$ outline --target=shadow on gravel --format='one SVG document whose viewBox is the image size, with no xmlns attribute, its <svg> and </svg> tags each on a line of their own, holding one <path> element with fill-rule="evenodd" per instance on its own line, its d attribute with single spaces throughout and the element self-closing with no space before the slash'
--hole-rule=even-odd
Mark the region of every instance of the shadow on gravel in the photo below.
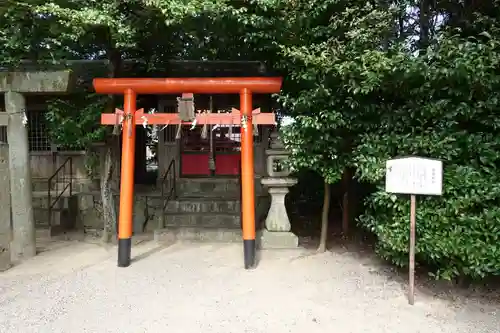
<svg viewBox="0 0 500 333">
<path fill-rule="evenodd" d="M 157 246 L 131 258 L 131 263 L 134 263 L 145 259 L 168 248 L 172 246 L 172 245 L 176 243 L 170 243 L 166 244 L 162 244 Z"/>
<path fill-rule="evenodd" d="M 375 251 L 376 241 L 375 236 L 358 229 L 353 229 L 347 237 L 342 234 L 339 221 L 330 221 L 327 249 L 331 252 L 341 255 L 347 254 L 370 268 L 370 274 L 374 274 L 384 276 L 391 281 L 399 283 L 406 291 L 408 282 L 408 274 L 407 267 L 397 267 L 377 256 Z M 436 280 L 429 275 L 429 269 L 417 264 L 415 281 L 417 292 L 427 296 L 460 303 L 468 301 L 476 302 L 490 306 L 500 308 L 500 277 L 489 278 L 482 281 L 446 281 Z M 299 245 L 307 249 L 314 250 L 319 245 L 320 216 L 298 217 L 294 216 L 295 232 L 299 237 Z"/>
</svg>

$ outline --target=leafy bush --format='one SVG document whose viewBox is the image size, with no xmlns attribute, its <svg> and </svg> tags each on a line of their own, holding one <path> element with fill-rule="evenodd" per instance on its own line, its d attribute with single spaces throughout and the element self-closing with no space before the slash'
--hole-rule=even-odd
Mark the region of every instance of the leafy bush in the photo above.
<svg viewBox="0 0 500 333">
<path fill-rule="evenodd" d="M 100 114 L 105 111 L 106 106 L 107 96 L 101 95 L 84 93 L 73 94 L 70 99 L 55 98 L 50 101 L 46 115 L 50 135 L 52 140 L 63 148 L 88 150 L 90 144 L 104 140 L 110 129 L 109 127 L 100 125 Z"/>
<path fill-rule="evenodd" d="M 429 42 L 428 47 L 417 54 L 407 48 L 405 43 L 389 43 L 384 51 L 375 45 L 383 45 L 384 22 L 392 20 L 391 11 L 364 11 L 360 3 L 352 2 L 346 11 L 337 11 L 325 42 L 300 48 L 289 47 L 283 55 L 298 68 L 289 79 L 303 88 L 296 92 L 289 89 L 281 97 L 282 104 L 291 111 L 295 121 L 282 129 L 284 142 L 291 153 L 291 163 L 294 169 L 313 169 L 331 184 L 338 181 L 344 167 L 355 167 L 359 181 L 375 185 L 377 190 L 368 197 L 365 211 L 358 219 L 359 225 L 372 231 L 378 238 L 378 253 L 398 266 L 408 265 L 409 201 L 407 197 L 386 194 L 383 187 L 387 159 L 399 156 L 414 155 L 441 159 L 444 163 L 444 194 L 440 197 L 419 197 L 417 213 L 417 261 L 430 267 L 438 278 L 451 279 L 460 276 L 479 278 L 489 275 L 500 275 L 500 102 L 500 30 L 495 28 L 495 22 L 481 21 L 482 33 L 440 30 Z M 340 27 L 348 27 L 350 33 L 342 35 Z"/>
<path fill-rule="evenodd" d="M 407 265 L 409 229 L 409 197 L 386 194 L 383 189 L 384 165 L 387 158 L 404 155 L 419 155 L 442 159 L 444 164 L 443 197 L 419 197 L 417 207 L 417 260 L 434 268 L 438 278 L 450 279 L 460 276 L 479 278 L 490 275 L 500 275 L 500 136 L 500 119 L 498 111 L 500 107 L 500 62 L 499 41 L 490 39 L 486 42 L 444 35 L 437 45 L 430 49 L 427 56 L 414 59 L 393 71 L 402 78 L 395 83 L 391 93 L 387 91 L 385 95 L 396 106 L 381 114 L 379 128 L 363 135 L 362 142 L 357 146 L 355 160 L 360 178 L 379 185 L 379 189 L 368 198 L 366 212 L 359 219 L 360 224 L 372 231 L 379 237 L 378 251 L 380 255 L 398 265 Z"/>
</svg>

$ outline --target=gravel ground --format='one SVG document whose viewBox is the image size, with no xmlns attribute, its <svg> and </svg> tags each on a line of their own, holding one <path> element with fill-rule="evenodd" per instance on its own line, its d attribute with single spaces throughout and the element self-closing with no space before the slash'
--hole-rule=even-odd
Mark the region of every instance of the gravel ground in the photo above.
<svg viewBox="0 0 500 333">
<path fill-rule="evenodd" d="M 418 292 L 415 306 L 408 306 L 405 294 L 405 286 L 381 273 L 375 264 L 362 262 L 350 253 L 327 253 L 319 255 L 305 255 L 300 250 L 263 252 L 259 267 L 251 271 L 242 270 L 242 250 L 240 245 L 216 244 L 176 244 L 161 247 L 150 240 L 134 247 L 135 262 L 127 269 L 116 267 L 116 247 L 105 248 L 83 242 L 63 242 L 56 248 L 42 254 L 0 275 L 0 332 L 63 332 L 67 333 L 88 332 L 131 332 L 225 333 L 254 332 L 278 333 L 287 332 L 307 333 L 322 332 L 351 333 L 374 332 L 409 333 L 417 332 L 434 333 L 496 333 L 500 332 L 500 313 L 495 305 L 464 300 L 453 303 Z"/>
</svg>

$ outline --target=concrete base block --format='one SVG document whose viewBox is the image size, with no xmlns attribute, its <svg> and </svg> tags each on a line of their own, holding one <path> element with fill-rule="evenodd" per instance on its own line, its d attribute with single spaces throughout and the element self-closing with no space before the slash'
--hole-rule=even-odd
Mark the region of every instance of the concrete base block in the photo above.
<svg viewBox="0 0 500 333">
<path fill-rule="evenodd" d="M 154 240 L 161 242 L 173 242 L 178 240 L 183 241 L 214 242 L 224 242 L 229 243 L 242 241 L 242 236 L 241 229 L 214 228 L 192 227 L 166 227 L 165 229 L 155 230 L 154 233 Z"/>
<path fill-rule="evenodd" d="M 258 248 L 263 249 L 293 249 L 298 247 L 299 240 L 297 236 L 291 232 L 271 232 L 265 229 L 258 232 L 256 238 Z"/>
<path fill-rule="evenodd" d="M 37 239 L 50 239 L 54 237 L 59 236 L 65 233 L 65 229 L 60 225 L 55 225 L 51 227 L 45 226 L 38 226 L 35 230 Z"/>
<path fill-rule="evenodd" d="M 5 246 L 0 245 L 0 272 L 2 272 L 7 270 L 12 267 L 11 258 L 11 254 L 9 249 L 9 245 Z"/>
</svg>

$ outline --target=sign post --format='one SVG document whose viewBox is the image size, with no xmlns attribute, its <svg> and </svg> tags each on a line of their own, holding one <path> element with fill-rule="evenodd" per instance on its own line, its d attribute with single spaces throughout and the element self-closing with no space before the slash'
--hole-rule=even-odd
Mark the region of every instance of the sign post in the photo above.
<svg viewBox="0 0 500 333">
<path fill-rule="evenodd" d="M 389 160 L 386 163 L 386 192 L 400 194 L 410 194 L 410 233 L 409 256 L 409 279 L 408 300 L 410 305 L 414 305 L 415 265 L 416 211 L 416 195 L 442 195 L 442 162 L 438 160 L 418 157 L 408 157 Z"/>
</svg>

